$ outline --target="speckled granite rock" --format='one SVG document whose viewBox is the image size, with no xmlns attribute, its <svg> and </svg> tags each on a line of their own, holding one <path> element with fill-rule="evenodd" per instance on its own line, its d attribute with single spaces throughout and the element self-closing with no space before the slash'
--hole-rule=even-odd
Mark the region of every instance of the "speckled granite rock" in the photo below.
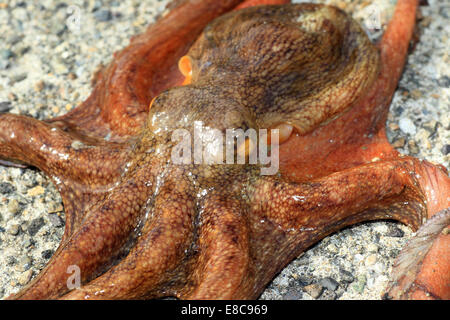
<svg viewBox="0 0 450 320">
<path fill-rule="evenodd" d="M 0 111 L 25 114 L 42 119 L 64 114 L 85 99 L 91 91 L 90 80 L 96 65 L 110 61 L 113 52 L 127 45 L 131 36 L 144 30 L 145 26 L 163 11 L 167 1 L 109 0 L 62 1 L 48 0 L 32 1 L 0 0 L 0 80 Z M 394 222 L 372 222 L 353 227 L 326 238 L 289 265 L 268 287 L 261 298 L 266 299 L 312 299 L 311 293 L 318 299 L 379 299 L 384 288 L 394 259 L 412 233 L 407 227 Z M 444 6 L 444 1 L 429 0 L 429 6 L 421 8 L 423 17 L 420 24 L 421 38 L 414 51 L 409 58 L 407 67 L 394 99 L 388 121 L 388 136 L 401 152 L 444 164 L 449 167 L 450 125 L 449 121 L 450 67 L 448 52 L 450 30 L 447 23 L 450 16 L 449 7 Z M 64 212 L 60 197 L 50 180 L 38 170 L 0 167 L 0 298 L 17 291 L 39 272 L 57 248 L 64 229 Z M 364 9 L 371 2 L 367 0 L 352 1 L 328 0 L 349 11 L 361 21 L 365 21 Z M 388 21 L 395 1 L 377 0 L 382 22 Z M 376 39 L 382 32 L 373 30 L 371 38 Z M 77 24 L 78 13 L 81 23 Z"/>
</svg>

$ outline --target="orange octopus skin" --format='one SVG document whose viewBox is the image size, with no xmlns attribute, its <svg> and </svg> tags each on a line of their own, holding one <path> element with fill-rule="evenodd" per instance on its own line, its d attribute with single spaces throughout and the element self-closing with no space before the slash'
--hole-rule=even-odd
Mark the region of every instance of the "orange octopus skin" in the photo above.
<svg viewBox="0 0 450 320">
<path fill-rule="evenodd" d="M 25 288 L 11 299 L 132 299 L 174 296 L 184 299 L 255 299 L 276 273 L 308 247 L 332 232 L 361 221 L 393 218 L 420 230 L 399 256 L 386 297 L 397 299 L 450 299 L 449 248 L 450 236 L 443 231 L 450 223 L 450 179 L 440 166 L 401 155 L 387 143 L 385 125 L 389 105 L 402 71 L 415 22 L 417 0 L 399 0 L 394 15 L 377 49 L 371 45 L 356 23 L 336 8 L 318 5 L 256 6 L 260 4 L 281 4 L 289 1 L 246 1 L 236 11 L 224 15 L 243 1 L 174 1 L 170 13 L 148 28 L 147 32 L 133 39 L 128 47 L 116 54 L 113 62 L 96 76 L 93 92 L 86 102 L 64 116 L 44 122 L 11 114 L 0 114 L 0 158 L 23 162 L 40 168 L 53 179 L 62 196 L 66 212 L 66 229 L 60 246 L 45 269 Z M 280 124 L 292 125 L 295 132 L 280 148 L 280 173 L 273 176 L 260 176 L 260 165 L 176 165 L 169 161 L 174 142 L 170 141 L 170 133 L 177 128 L 191 129 L 195 120 L 214 128 L 273 128 Z M 178 59 L 187 54 L 192 65 L 192 78 L 183 86 L 182 74 L 176 69 Z M 71 291 L 67 288 L 68 266 L 80 267 L 82 286 Z"/>
</svg>

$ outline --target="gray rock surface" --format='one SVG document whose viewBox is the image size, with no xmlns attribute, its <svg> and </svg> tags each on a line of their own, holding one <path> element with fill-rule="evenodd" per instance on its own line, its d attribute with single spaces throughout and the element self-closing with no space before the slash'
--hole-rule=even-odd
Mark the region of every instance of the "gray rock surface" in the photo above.
<svg viewBox="0 0 450 320">
<path fill-rule="evenodd" d="M 127 45 L 131 36 L 140 32 L 162 12 L 167 1 L 109 0 L 64 1 L 58 0 L 0 1 L 0 111 L 24 114 L 43 119 L 63 114 L 84 100 L 91 91 L 90 80 L 96 66 L 110 61 L 113 52 Z M 312 299 L 311 294 L 317 299 L 379 299 L 386 285 L 393 261 L 412 233 L 408 227 L 392 222 L 371 222 L 346 229 L 325 239 L 307 251 L 282 271 L 267 288 L 261 299 Z M 420 24 L 421 38 L 410 58 L 393 101 L 388 121 L 388 136 L 401 152 L 443 164 L 449 169 L 450 107 L 449 18 L 449 6 L 443 1 L 429 0 L 429 6 L 421 8 L 423 18 Z M 60 196 L 48 178 L 37 170 L 0 167 L 0 299 L 16 292 L 42 269 L 57 247 L 64 229 L 64 212 Z M 337 4 L 364 22 L 363 8 L 368 5 L 369 0 L 347 1 L 326 1 Z M 395 1 L 379 0 L 377 4 L 382 12 L 381 18 L 382 26 L 389 19 Z M 382 33 L 375 30 L 369 35 L 375 39 Z"/>
</svg>

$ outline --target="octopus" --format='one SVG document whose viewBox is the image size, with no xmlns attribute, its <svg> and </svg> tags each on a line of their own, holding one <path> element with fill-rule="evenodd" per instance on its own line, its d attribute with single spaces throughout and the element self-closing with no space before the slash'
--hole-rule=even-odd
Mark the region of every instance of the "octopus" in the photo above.
<svg viewBox="0 0 450 320">
<path fill-rule="evenodd" d="M 182 299 L 255 299 L 284 266 L 320 239 L 347 226 L 368 220 L 395 219 L 418 231 L 397 259 L 385 297 L 396 299 L 450 299 L 449 248 L 450 180 L 444 167 L 401 154 L 387 142 L 385 127 L 389 106 L 403 69 L 414 27 L 418 0 L 399 0 L 394 14 L 380 42 L 373 44 L 356 21 L 336 7 L 317 4 L 292 4 L 283 0 L 206 0 L 198 1 L 180 0 L 170 3 L 168 12 L 142 34 L 134 37 L 126 48 L 116 53 L 111 63 L 95 74 L 92 93 L 86 101 L 65 115 L 44 121 L 21 115 L 4 113 L 0 115 L 0 156 L 5 164 L 35 166 L 51 178 L 62 197 L 66 216 L 66 226 L 60 245 L 47 265 L 26 287 L 9 299 L 147 299 L 173 296 Z M 224 143 L 210 132 L 225 134 L 229 129 L 262 131 L 256 141 L 247 136 L 230 144 L 231 161 L 224 163 Z M 257 148 L 280 160 L 276 171 L 267 173 L 267 161 L 249 161 Z M 204 130 L 196 137 L 201 141 L 218 142 L 212 149 L 180 144 L 187 137 L 196 135 L 199 123 Z M 73 273 L 79 277 L 79 284 L 70 286 Z"/>
</svg>

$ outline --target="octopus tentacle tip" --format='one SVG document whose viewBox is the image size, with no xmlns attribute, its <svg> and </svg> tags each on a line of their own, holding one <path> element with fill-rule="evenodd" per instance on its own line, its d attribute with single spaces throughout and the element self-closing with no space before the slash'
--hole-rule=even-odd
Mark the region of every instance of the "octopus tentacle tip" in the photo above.
<svg viewBox="0 0 450 320">
<path fill-rule="evenodd" d="M 191 62 L 189 56 L 185 55 L 186 56 L 181 57 L 178 63 L 178 66 L 180 71 L 185 77 L 193 75 L 192 74 L 192 69 Z"/>
</svg>

